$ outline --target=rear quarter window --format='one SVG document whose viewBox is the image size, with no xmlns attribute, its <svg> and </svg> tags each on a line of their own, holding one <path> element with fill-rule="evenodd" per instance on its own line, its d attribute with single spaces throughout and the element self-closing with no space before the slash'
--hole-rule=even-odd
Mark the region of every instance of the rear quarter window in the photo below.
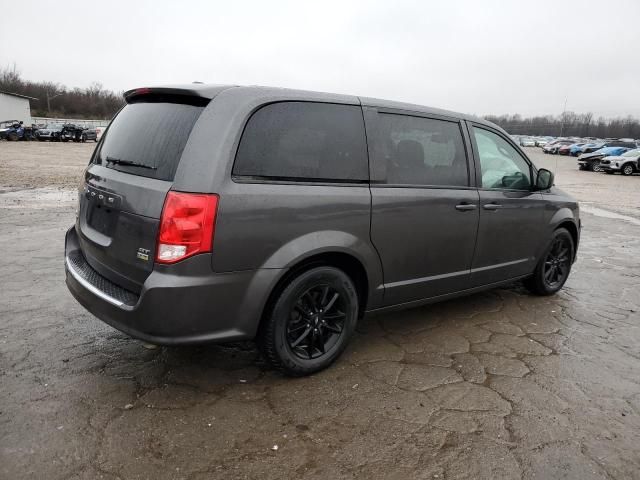
<svg viewBox="0 0 640 480">
<path fill-rule="evenodd" d="M 238 148 L 233 170 L 233 176 L 288 180 L 346 182 L 368 181 L 368 163 L 363 116 L 359 106 L 318 103 L 314 102 L 281 102 L 264 106 L 252 115 L 247 123 Z"/>
<path fill-rule="evenodd" d="M 179 163 L 183 151 L 193 127 L 204 107 L 189 104 L 155 102 L 151 103 L 135 103 L 126 105 L 111 122 L 94 157 L 94 163 L 128 173 L 158 179 L 172 181 Z M 126 165 L 125 162 L 132 162 L 138 165 Z"/>
</svg>

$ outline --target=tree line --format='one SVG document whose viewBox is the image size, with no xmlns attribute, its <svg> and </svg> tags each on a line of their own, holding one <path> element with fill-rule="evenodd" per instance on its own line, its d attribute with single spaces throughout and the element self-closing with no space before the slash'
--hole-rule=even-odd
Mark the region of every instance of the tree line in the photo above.
<svg viewBox="0 0 640 480">
<path fill-rule="evenodd" d="M 30 101 L 32 115 L 38 117 L 62 117 L 88 119 L 111 119 L 124 103 L 122 92 L 117 93 L 106 89 L 98 82 L 94 82 L 87 88 L 70 88 L 54 82 L 24 80 L 14 64 L 0 69 L 0 90 L 36 98 Z M 524 117 L 519 114 L 507 115 L 486 115 L 486 119 L 500 126 L 511 134 L 550 136 L 565 136 L 611 138 L 640 138 L 640 121 L 633 117 L 607 119 L 603 117 L 595 119 L 592 113 L 579 114 L 572 112 L 564 112 L 559 116 L 548 115 L 544 116 Z"/>
<path fill-rule="evenodd" d="M 36 117 L 61 117 L 85 119 L 111 119 L 124 103 L 122 93 L 116 93 L 109 90 L 105 90 L 101 84 L 97 82 L 92 83 L 88 88 L 70 88 L 55 82 L 36 82 L 23 79 L 17 67 L 13 65 L 0 69 L 0 91 L 9 92 L 36 98 L 30 100 L 31 114 Z"/>
<path fill-rule="evenodd" d="M 601 117 L 595 119 L 592 113 L 579 114 L 572 112 L 564 112 L 560 115 L 556 116 L 549 115 L 545 116 L 523 117 L 519 114 L 498 116 L 488 115 L 484 118 L 498 125 L 511 134 L 546 136 L 594 137 L 601 138 L 640 138 L 640 121 L 632 116 L 608 119 Z"/>
</svg>

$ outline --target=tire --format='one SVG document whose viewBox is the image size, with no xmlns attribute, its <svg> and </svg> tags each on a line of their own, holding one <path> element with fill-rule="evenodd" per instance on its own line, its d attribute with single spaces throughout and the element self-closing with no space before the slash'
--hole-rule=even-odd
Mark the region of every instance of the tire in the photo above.
<svg viewBox="0 0 640 480">
<path fill-rule="evenodd" d="M 559 291 L 565 283 L 570 273 L 575 253 L 575 247 L 573 239 L 569 231 L 564 228 L 559 228 L 554 231 L 551 239 L 548 245 L 540 259 L 532 276 L 525 280 L 524 284 L 529 291 L 537 295 L 545 296 L 552 295 Z"/>
<path fill-rule="evenodd" d="M 628 176 L 632 175 L 634 173 L 634 169 L 632 164 L 625 164 L 621 170 L 621 171 L 623 175 Z"/>
<path fill-rule="evenodd" d="M 345 349 L 357 323 L 359 305 L 357 292 L 353 283 L 349 276 L 337 268 L 328 266 L 316 266 L 299 274 L 287 282 L 267 308 L 260 326 L 257 339 L 260 350 L 267 361 L 276 369 L 289 376 L 299 376 L 310 375 L 326 368 L 334 362 Z"/>
<path fill-rule="evenodd" d="M 81 139 L 82 143 L 86 143 L 87 139 L 86 135 L 82 135 Z"/>
<path fill-rule="evenodd" d="M 10 141 L 18 141 L 19 139 L 19 138 L 18 134 L 14 132 L 10 132 L 7 136 L 7 140 Z"/>
<path fill-rule="evenodd" d="M 602 172 L 603 170 L 599 163 L 595 163 L 593 164 L 592 165 L 592 171 L 597 172 Z"/>
</svg>

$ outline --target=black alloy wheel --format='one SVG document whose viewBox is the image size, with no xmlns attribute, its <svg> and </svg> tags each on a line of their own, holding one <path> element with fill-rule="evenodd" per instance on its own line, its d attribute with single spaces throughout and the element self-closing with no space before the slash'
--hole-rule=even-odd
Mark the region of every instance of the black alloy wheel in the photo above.
<svg viewBox="0 0 640 480">
<path fill-rule="evenodd" d="M 545 296 L 554 294 L 563 287 L 569 276 L 574 259 L 575 253 L 575 246 L 573 238 L 566 228 L 559 228 L 554 231 L 549 244 L 546 250 L 540 258 L 536 267 L 532 275 L 524 281 L 524 284 L 532 293 Z"/>
<path fill-rule="evenodd" d="M 344 324 L 346 317 L 344 301 L 339 292 L 328 284 L 314 286 L 303 293 L 293 305 L 287 326 L 287 343 L 292 352 L 301 358 L 312 359 L 320 357 L 333 347 L 344 330 Z"/>
<path fill-rule="evenodd" d="M 332 266 L 318 265 L 296 274 L 290 278 L 275 292 L 266 309 L 258 331 L 257 341 L 264 358 L 275 368 L 288 375 L 295 376 L 309 375 L 327 367 L 337 359 L 346 347 L 357 323 L 359 307 L 358 293 L 352 280 L 345 272 Z"/>
<path fill-rule="evenodd" d="M 565 237 L 560 236 L 555 238 L 544 262 L 544 280 L 547 286 L 551 289 L 563 284 L 566 280 L 570 271 L 571 261 L 570 255 L 572 250 L 572 246 Z"/>
</svg>

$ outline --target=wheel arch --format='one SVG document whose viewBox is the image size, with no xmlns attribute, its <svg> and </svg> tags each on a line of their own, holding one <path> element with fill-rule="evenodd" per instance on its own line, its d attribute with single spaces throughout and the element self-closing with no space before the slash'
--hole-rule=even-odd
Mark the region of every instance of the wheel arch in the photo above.
<svg viewBox="0 0 640 480">
<path fill-rule="evenodd" d="M 370 280 L 365 267 L 361 260 L 352 254 L 337 250 L 319 252 L 303 257 L 286 269 L 271 289 L 261 312 L 257 331 L 259 331 L 264 322 L 266 316 L 275 303 L 279 295 L 289 282 L 292 279 L 306 271 L 317 266 L 331 266 L 342 270 L 353 282 L 358 295 L 359 311 L 359 318 L 363 316 L 367 306 L 370 294 Z"/>
<path fill-rule="evenodd" d="M 560 228 L 564 228 L 569 231 L 574 243 L 574 260 L 577 251 L 580 238 L 580 230 L 579 221 L 576 214 L 572 209 L 566 206 L 557 210 L 547 225 L 548 233 L 546 239 L 541 246 L 536 258 L 539 259 L 547 247 L 548 243 L 548 240 L 554 232 Z"/>
</svg>

